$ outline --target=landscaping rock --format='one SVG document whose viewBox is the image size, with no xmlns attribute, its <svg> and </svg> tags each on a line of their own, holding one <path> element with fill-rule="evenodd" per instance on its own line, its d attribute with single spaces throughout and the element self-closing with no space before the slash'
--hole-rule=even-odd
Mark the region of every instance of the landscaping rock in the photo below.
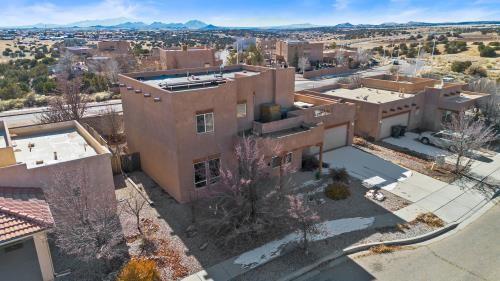
<svg viewBox="0 0 500 281">
<path fill-rule="evenodd" d="M 202 244 L 199 248 L 199 250 L 203 251 L 204 250 L 208 247 L 208 242 L 206 242 Z"/>
</svg>

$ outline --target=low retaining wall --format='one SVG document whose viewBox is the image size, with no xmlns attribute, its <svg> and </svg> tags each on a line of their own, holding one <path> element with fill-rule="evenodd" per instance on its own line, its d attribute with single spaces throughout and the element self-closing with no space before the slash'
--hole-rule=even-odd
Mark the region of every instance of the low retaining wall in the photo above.
<svg viewBox="0 0 500 281">
<path fill-rule="evenodd" d="M 348 66 L 342 66 L 340 67 L 335 67 L 319 69 L 317 70 L 307 71 L 303 73 L 303 77 L 307 79 L 313 78 L 326 75 L 332 75 L 336 74 L 347 73 L 351 71 Z"/>
</svg>

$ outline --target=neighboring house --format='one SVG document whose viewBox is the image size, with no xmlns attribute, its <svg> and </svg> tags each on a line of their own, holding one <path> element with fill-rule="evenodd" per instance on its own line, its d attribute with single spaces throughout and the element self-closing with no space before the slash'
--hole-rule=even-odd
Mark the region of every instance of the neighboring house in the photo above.
<svg viewBox="0 0 500 281">
<path fill-rule="evenodd" d="M 82 46 L 75 46 L 73 47 L 62 47 L 63 52 L 66 51 L 74 55 L 78 56 L 82 56 L 86 57 L 87 56 L 91 56 L 94 50 L 93 48 Z"/>
<path fill-rule="evenodd" d="M 356 113 L 355 134 L 379 140 L 391 136 L 391 126 L 400 125 L 406 126 L 410 129 L 419 129 L 435 131 L 441 129 L 443 122 L 450 122 L 453 114 L 463 114 L 468 110 L 475 108 L 478 103 L 488 98 L 489 94 L 476 93 L 463 90 L 465 84 L 447 83 L 432 79 L 386 75 L 378 75 L 361 79 L 361 87 L 355 88 L 348 85 L 340 85 L 336 84 L 304 92 L 320 97 L 336 99 L 355 103 L 357 107 Z"/>
<path fill-rule="evenodd" d="M 294 68 L 271 68 L 242 65 L 233 65 L 222 69 L 218 67 L 135 73 L 119 75 L 123 106 L 125 131 L 130 152 L 140 152 L 141 168 L 179 202 L 187 202 L 206 192 L 207 187 L 218 184 L 220 166 L 231 167 L 236 163 L 234 148 L 237 138 L 243 134 L 254 135 L 259 139 L 277 143 L 282 147 L 281 155 L 273 155 L 267 151 L 266 158 L 270 171 L 279 171 L 278 167 L 284 162 L 290 163 L 294 169 L 300 169 L 303 155 L 350 144 L 352 140 L 355 105 L 306 94 L 294 94 Z"/>
<path fill-rule="evenodd" d="M 53 226 L 54 222 L 48 205 L 44 198 L 42 190 L 38 188 L 31 188 L 25 187 L 21 188 L 5 187 L 0 186 L 0 279 L 8 281 L 11 280 L 34 281 L 50 281 L 54 280 L 54 270 L 46 233 Z"/>
<path fill-rule="evenodd" d="M 222 61 L 216 58 L 215 49 L 204 47 L 189 47 L 184 45 L 180 48 L 173 48 L 169 49 L 153 48 L 149 55 L 141 57 L 141 61 L 142 69 L 148 70 L 165 70 L 180 69 L 221 66 Z"/>
<path fill-rule="evenodd" d="M 277 61 L 280 61 L 292 66 L 297 67 L 298 60 L 303 57 L 307 58 L 311 65 L 316 65 L 319 63 L 323 62 L 323 54 L 324 44 L 297 40 L 285 40 L 283 41 L 278 41 L 276 44 L 276 50 L 275 55 Z"/>
<path fill-rule="evenodd" d="M 103 41 L 99 41 L 97 44 L 97 50 L 102 53 L 110 53 L 119 55 L 123 55 L 129 53 L 131 49 L 130 42 L 129 42 L 125 40 L 105 40 Z"/>
<path fill-rule="evenodd" d="M 83 179 L 83 188 L 95 196 L 90 204 L 95 207 L 101 206 L 116 207 L 116 201 L 114 191 L 114 185 L 111 167 L 111 154 L 108 149 L 99 143 L 76 121 L 71 121 L 40 125 L 9 128 L 5 122 L 0 121 L 0 186 L 19 187 L 38 187 L 44 190 L 55 188 L 64 180 L 76 180 L 79 173 Z"/>
</svg>

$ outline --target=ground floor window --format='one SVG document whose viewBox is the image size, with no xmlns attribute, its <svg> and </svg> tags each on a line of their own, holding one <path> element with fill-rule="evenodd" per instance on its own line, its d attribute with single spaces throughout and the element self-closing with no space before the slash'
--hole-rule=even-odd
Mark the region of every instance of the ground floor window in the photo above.
<svg viewBox="0 0 500 281">
<path fill-rule="evenodd" d="M 442 112 L 441 121 L 444 125 L 445 124 L 451 123 L 456 113 L 452 112 L 454 111 L 443 110 Z"/>
<path fill-rule="evenodd" d="M 276 156 L 272 157 L 271 162 L 270 164 L 272 168 L 275 168 L 280 166 L 283 164 L 288 164 L 292 162 L 293 156 L 292 152 L 288 152 L 284 157 L 278 156 Z"/>
<path fill-rule="evenodd" d="M 220 177 L 220 159 L 216 158 L 217 159 L 211 159 L 206 161 L 200 162 L 194 164 L 194 183 L 196 188 L 199 188 L 207 186 L 207 184 L 213 184 L 219 181 Z"/>
</svg>

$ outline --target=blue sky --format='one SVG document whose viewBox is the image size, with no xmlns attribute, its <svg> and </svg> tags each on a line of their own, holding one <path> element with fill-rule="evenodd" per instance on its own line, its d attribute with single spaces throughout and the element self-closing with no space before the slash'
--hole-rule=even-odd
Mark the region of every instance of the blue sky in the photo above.
<svg viewBox="0 0 500 281">
<path fill-rule="evenodd" d="M 148 0 L 144 1 L 134 0 L 97 0 L 75 1 L 47 0 L 43 1 L 23 0 L 0 0 L 0 26 L 25 25 L 39 23 L 49 23 L 64 24 L 78 21 L 125 17 L 134 20 L 148 22 L 156 21 L 171 22 L 184 22 L 191 19 L 198 19 L 215 25 L 228 26 L 262 26 L 298 23 L 309 23 L 327 25 L 348 22 L 355 24 L 366 23 L 373 24 L 389 22 L 425 21 L 430 22 L 478 20 L 500 20 L 500 0 L 450 0 L 446 1 L 438 0 L 425 0 L 421 1 L 403 0 L 382 0 L 374 1 L 352 0 L 249 0 L 245 1 L 235 0 Z"/>
</svg>

